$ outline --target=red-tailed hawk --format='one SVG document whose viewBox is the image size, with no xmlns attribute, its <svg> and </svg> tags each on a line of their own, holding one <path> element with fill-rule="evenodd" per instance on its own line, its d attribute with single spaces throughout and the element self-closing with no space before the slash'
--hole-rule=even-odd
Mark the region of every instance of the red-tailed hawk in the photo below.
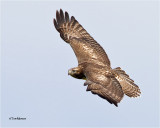
<svg viewBox="0 0 160 128">
<path fill-rule="evenodd" d="M 140 91 L 139 87 L 135 84 L 133 80 L 128 77 L 130 76 L 126 74 L 125 71 L 120 68 L 120 67 L 113 69 L 111 67 L 109 59 L 103 48 L 101 47 L 79 23 L 72 15 L 71 19 L 66 11 L 64 15 L 63 10 L 59 9 L 61 10 L 56 12 L 56 19 L 54 19 L 54 23 L 56 30 L 60 33 L 60 37 L 72 47 L 77 58 L 78 62 L 78 67 L 73 68 L 68 71 L 68 74 L 75 78 L 80 79 L 84 79 L 86 80 L 84 84 L 84 85 L 88 85 L 87 90 L 87 91 L 91 91 L 93 94 L 97 94 L 98 95 L 102 98 L 107 100 L 108 102 L 112 104 L 112 103 L 116 106 L 122 99 L 124 95 L 125 94 L 130 97 L 135 97 L 139 96 L 141 92 Z"/>
</svg>

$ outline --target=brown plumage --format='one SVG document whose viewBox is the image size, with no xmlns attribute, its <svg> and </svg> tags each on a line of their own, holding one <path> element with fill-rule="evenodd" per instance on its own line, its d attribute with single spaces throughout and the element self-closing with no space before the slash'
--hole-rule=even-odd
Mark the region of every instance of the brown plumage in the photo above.
<svg viewBox="0 0 160 128">
<path fill-rule="evenodd" d="M 54 19 L 54 24 L 56 29 L 60 34 L 61 38 L 66 42 L 70 44 L 70 45 L 74 51 L 78 61 L 78 67 L 70 69 L 68 73 L 72 76 L 78 79 L 86 79 L 86 81 L 83 85 L 88 85 L 87 90 L 87 91 L 91 91 L 94 94 L 96 94 L 105 99 L 112 104 L 112 103 L 116 106 L 122 99 L 124 95 L 125 94 L 130 97 L 135 97 L 139 96 L 141 92 L 139 88 L 136 84 L 135 85 L 133 80 L 129 78 L 129 76 L 120 68 L 119 67 L 114 69 L 111 68 L 109 59 L 103 48 L 96 42 L 78 22 L 72 15 L 71 19 L 66 11 L 64 15 L 63 10 L 59 9 L 61 10 L 56 12 L 56 19 Z"/>
</svg>

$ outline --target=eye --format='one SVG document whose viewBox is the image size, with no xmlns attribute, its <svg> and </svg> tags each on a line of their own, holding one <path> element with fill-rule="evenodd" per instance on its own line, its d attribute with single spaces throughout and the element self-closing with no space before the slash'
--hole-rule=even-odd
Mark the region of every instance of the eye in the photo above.
<svg viewBox="0 0 160 128">
<path fill-rule="evenodd" d="M 71 71 L 74 73 L 77 71 L 73 70 Z"/>
</svg>

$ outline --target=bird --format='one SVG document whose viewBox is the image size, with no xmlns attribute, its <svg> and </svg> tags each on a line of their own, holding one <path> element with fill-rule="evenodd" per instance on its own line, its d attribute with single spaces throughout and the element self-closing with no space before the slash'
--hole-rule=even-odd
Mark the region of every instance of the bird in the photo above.
<svg viewBox="0 0 160 128">
<path fill-rule="evenodd" d="M 71 46 L 77 58 L 78 62 L 78 66 L 70 69 L 68 71 L 68 75 L 69 75 L 77 79 L 80 79 L 85 80 L 84 85 L 84 86 L 88 86 L 87 87 L 86 91 L 91 91 L 92 94 L 95 94 L 102 98 L 106 100 L 111 104 L 113 104 L 117 107 L 118 107 L 118 103 L 123 99 L 124 95 L 126 95 L 130 97 L 136 97 L 140 96 L 141 92 L 139 88 L 129 76 L 126 72 L 119 67 L 115 68 L 111 68 L 111 64 L 109 59 L 108 56 L 105 51 L 101 46 L 83 27 L 75 18 L 74 16 L 69 17 L 69 15 L 67 11 L 63 12 L 63 10 L 61 9 L 56 11 L 56 18 L 53 19 L 53 23 L 55 27 L 55 28 L 59 33 L 61 38 L 67 43 Z"/>
</svg>

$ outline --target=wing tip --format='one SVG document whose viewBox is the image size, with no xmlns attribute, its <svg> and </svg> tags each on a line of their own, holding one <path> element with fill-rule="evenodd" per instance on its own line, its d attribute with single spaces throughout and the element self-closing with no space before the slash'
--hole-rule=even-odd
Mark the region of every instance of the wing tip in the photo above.
<svg viewBox="0 0 160 128">
<path fill-rule="evenodd" d="M 65 21 L 68 22 L 69 22 L 69 15 L 67 11 L 65 11 Z"/>
<path fill-rule="evenodd" d="M 60 13 L 59 11 L 60 14 L 62 24 L 64 21 L 64 14 L 62 9 L 60 9 Z"/>
<path fill-rule="evenodd" d="M 64 12 L 63 11 L 60 7 L 60 12 Z"/>
<path fill-rule="evenodd" d="M 113 104 L 117 107 L 118 107 L 118 104 L 116 103 Z"/>
<path fill-rule="evenodd" d="M 75 17 L 73 16 L 71 16 L 71 21 L 74 21 L 75 19 Z"/>
<path fill-rule="evenodd" d="M 63 12 L 63 11 L 60 7 L 60 10 L 56 10 L 56 17 L 57 18 L 53 19 L 54 24 L 57 30 L 63 23 L 71 22 L 70 21 L 69 15 L 67 11 Z M 76 20 L 75 19 L 72 15 L 72 20 Z"/>
<path fill-rule="evenodd" d="M 55 18 L 54 17 L 53 21 L 55 28 L 58 29 L 58 25 Z"/>
</svg>

